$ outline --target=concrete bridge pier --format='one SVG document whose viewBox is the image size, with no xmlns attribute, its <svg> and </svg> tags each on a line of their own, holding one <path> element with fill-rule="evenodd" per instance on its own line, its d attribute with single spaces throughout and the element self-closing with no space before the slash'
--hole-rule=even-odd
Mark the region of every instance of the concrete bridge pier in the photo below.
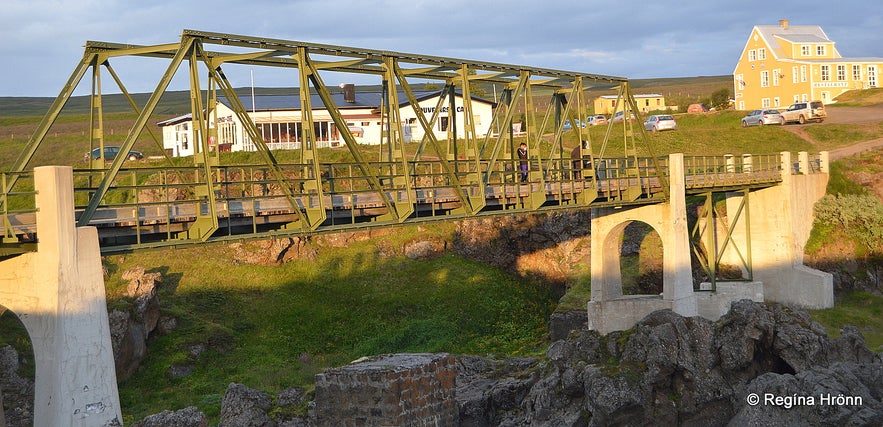
<svg viewBox="0 0 883 427">
<path fill-rule="evenodd" d="M 763 294 L 765 300 L 811 309 L 829 308 L 834 307 L 833 276 L 829 273 L 809 268 L 803 265 L 804 248 L 813 226 L 814 217 L 813 210 L 815 203 L 825 195 L 829 176 L 829 160 L 827 151 L 820 153 L 818 168 L 820 173 L 811 173 L 812 165 L 806 152 L 798 153 L 798 161 L 794 163 L 790 152 L 781 152 L 782 181 L 780 185 L 754 191 L 749 194 L 747 204 L 750 215 L 750 221 L 740 221 L 732 232 L 733 241 L 739 248 L 750 248 L 753 279 L 763 283 Z M 745 197 L 740 194 L 727 194 L 727 206 L 728 218 L 732 218 Z M 742 265 L 736 257 L 736 251 L 725 251 L 720 261 L 734 265 Z"/>
<path fill-rule="evenodd" d="M 669 159 L 669 184 L 670 198 L 669 202 L 630 208 L 604 208 L 592 209 L 591 230 L 591 300 L 588 304 L 588 328 L 604 334 L 633 327 L 635 323 L 651 312 L 662 309 L 669 309 L 684 316 L 697 316 L 697 304 L 693 290 L 688 227 L 686 212 L 685 179 L 683 154 L 670 154 Z M 663 246 L 663 293 L 659 295 L 623 295 L 620 264 L 621 240 L 625 229 L 632 221 L 641 221 L 651 226 L 660 236 Z"/>
<path fill-rule="evenodd" d="M 93 227 L 75 227 L 72 169 L 68 167 L 49 166 L 34 168 L 38 232 L 37 252 L 26 253 L 0 262 L 0 304 L 15 313 L 28 331 L 32 342 L 36 366 L 34 414 L 34 426 L 122 426 L 122 421 L 110 335 L 97 229 Z"/>
</svg>

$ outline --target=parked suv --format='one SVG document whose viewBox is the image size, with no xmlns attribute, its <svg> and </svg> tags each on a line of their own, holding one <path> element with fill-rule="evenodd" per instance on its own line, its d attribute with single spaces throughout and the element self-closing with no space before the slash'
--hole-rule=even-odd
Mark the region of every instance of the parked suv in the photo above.
<svg viewBox="0 0 883 427">
<path fill-rule="evenodd" d="M 803 124 L 809 121 L 815 121 L 821 123 L 827 116 L 824 105 L 821 101 L 813 101 L 811 102 L 799 102 L 793 104 L 786 109 L 780 112 L 786 123 L 791 122 L 795 122 Z"/>
</svg>

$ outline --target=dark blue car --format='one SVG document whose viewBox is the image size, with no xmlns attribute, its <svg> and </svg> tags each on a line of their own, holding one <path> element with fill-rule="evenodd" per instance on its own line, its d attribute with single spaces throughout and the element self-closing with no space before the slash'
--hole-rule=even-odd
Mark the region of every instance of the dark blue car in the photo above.
<svg viewBox="0 0 883 427">
<path fill-rule="evenodd" d="M 96 148 L 91 151 L 91 153 L 86 153 L 84 156 L 86 160 L 90 160 L 90 154 L 91 154 L 91 159 L 98 159 L 103 157 L 105 161 L 113 161 L 120 151 L 120 147 L 116 146 L 104 146 L 104 156 L 101 156 L 101 148 Z M 133 150 L 128 152 L 127 159 L 130 160 L 138 160 L 143 159 L 143 153 Z"/>
</svg>

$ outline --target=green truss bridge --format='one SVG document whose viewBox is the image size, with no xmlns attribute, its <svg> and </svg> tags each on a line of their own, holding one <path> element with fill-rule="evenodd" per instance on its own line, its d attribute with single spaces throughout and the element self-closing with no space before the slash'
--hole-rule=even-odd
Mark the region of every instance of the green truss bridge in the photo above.
<svg viewBox="0 0 883 427">
<path fill-rule="evenodd" d="M 833 306 L 832 277 L 802 266 L 802 250 L 812 225 L 812 205 L 823 195 L 828 177 L 828 154 L 783 153 L 730 156 L 656 156 L 649 145 L 627 78 L 541 68 L 274 39 L 186 30 L 177 43 L 147 46 L 87 41 L 83 57 L 11 169 L 0 173 L 0 304 L 19 315 L 34 340 L 37 378 L 36 425 L 105 425 L 120 417 L 108 328 L 100 255 L 139 250 L 260 239 L 496 215 L 524 214 L 590 208 L 592 299 L 588 306 L 588 326 L 603 333 L 629 328 L 651 311 L 661 309 L 716 319 L 737 299 L 772 300 L 816 308 Z M 92 89 L 87 151 L 108 146 L 101 80 L 109 75 L 138 117 L 119 146 L 125 154 L 138 144 L 155 143 L 164 154 L 163 141 L 148 127 L 175 76 L 188 77 L 195 154 L 184 159 L 168 157 L 134 165 L 121 155 L 110 162 L 94 158 L 76 168 L 35 164 L 50 132 L 79 83 L 89 75 Z M 242 67 L 267 67 L 288 74 L 298 87 L 301 137 L 294 161 L 269 147 L 224 70 Z M 623 295 L 619 260 L 622 231 L 633 221 L 646 222 L 660 235 L 664 251 L 662 295 Z M 354 74 L 376 79 L 384 97 L 377 113 L 383 128 L 376 145 L 359 145 L 325 80 L 339 73 L 349 82 Z M 624 118 L 634 113 L 637 119 L 610 124 L 600 141 L 578 125 L 588 106 L 584 91 L 593 85 L 616 89 Z M 237 164 L 218 146 L 217 106 L 223 96 L 258 154 L 248 164 Z M 146 102 L 139 106 L 110 62 L 130 60 L 161 61 L 167 67 Z M 321 103 L 344 142 L 335 150 L 320 149 L 313 113 Z M 472 98 L 490 87 L 500 91 L 488 132 L 479 132 Z M 462 97 L 462 114 L 450 114 L 445 138 L 433 131 L 443 111 L 454 111 L 456 97 Z M 415 92 L 431 87 L 439 90 L 436 108 L 420 108 Z M 423 137 L 409 142 L 404 128 L 417 125 Z M 702 284 L 693 278 L 693 259 L 706 271 Z M 400 105 L 413 105 L 413 119 L 403 119 Z M 687 205 L 701 204 L 698 218 L 687 216 Z M 520 143 L 527 144 L 527 158 L 517 156 Z M 736 277 L 723 277 L 723 270 L 736 271 Z M 62 375 L 68 368 L 79 377 Z"/>
<path fill-rule="evenodd" d="M 127 153 L 140 140 L 152 141 L 162 149 L 162 141 L 146 126 L 176 73 L 188 75 L 196 152 L 189 167 L 169 159 L 165 165 L 127 168 L 121 155 L 111 163 L 92 158 L 85 169 L 74 169 L 74 197 L 78 226 L 97 226 L 103 254 L 146 248 L 302 234 L 416 222 L 562 209 L 638 205 L 668 200 L 669 159 L 654 156 L 639 120 L 611 125 L 602 141 L 592 141 L 586 128 L 564 126 L 568 119 L 577 124 L 588 102 L 584 90 L 592 85 L 616 86 L 619 91 L 619 105 L 629 112 L 639 113 L 626 78 L 502 64 L 185 30 L 179 43 L 139 46 L 87 41 L 83 57 L 10 172 L 2 175 L 3 256 L 31 250 L 38 234 L 28 191 L 32 191 L 31 162 L 77 86 L 89 75 L 93 86 L 89 146 L 81 151 L 105 147 L 101 78 L 103 67 L 139 116 L 120 148 Z M 299 85 L 304 136 L 297 162 L 281 163 L 269 148 L 221 67 L 243 66 L 285 68 Z M 776 185 L 781 179 L 782 160 L 775 154 L 736 158 L 724 157 L 686 157 L 687 192 L 695 195 Z M 384 132 L 376 148 L 358 145 L 322 76 L 336 73 L 377 76 L 385 97 L 381 109 Z M 229 165 L 217 148 L 216 109 L 219 94 L 227 99 L 261 157 L 257 164 Z M 160 60 L 169 65 L 145 105 L 137 106 L 110 61 L 133 57 Z M 344 160 L 328 161 L 321 157 L 314 132 L 311 101 L 318 99 L 327 108 L 348 152 Z M 500 87 L 501 99 L 494 110 L 492 132 L 478 136 L 471 112 L 471 94 L 488 84 Z M 398 105 L 403 94 L 412 107 L 425 136 L 415 143 L 406 144 Z M 445 104 L 454 102 L 455 92 L 462 94 L 464 114 L 451 115 L 447 139 L 442 140 L 431 130 Z M 428 117 L 413 95 L 429 84 L 441 89 L 437 106 Z M 575 149 L 580 160 L 573 160 L 574 150 L 563 143 L 567 132 L 588 143 Z M 528 144 L 529 160 L 519 160 L 516 153 L 519 142 Z M 525 121 L 523 133 L 516 131 L 515 116 Z M 522 180 L 520 166 L 528 162 L 527 179 Z"/>
</svg>

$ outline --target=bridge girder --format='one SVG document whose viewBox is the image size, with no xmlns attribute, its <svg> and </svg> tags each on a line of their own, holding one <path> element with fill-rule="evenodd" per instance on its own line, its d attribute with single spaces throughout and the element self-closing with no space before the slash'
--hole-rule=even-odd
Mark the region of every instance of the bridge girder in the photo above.
<svg viewBox="0 0 883 427">
<path fill-rule="evenodd" d="M 84 55 L 15 164 L 12 173 L 25 171 L 55 120 L 90 67 L 93 80 L 90 146 L 105 147 L 100 66 L 106 68 L 138 117 L 119 150 L 128 153 L 145 130 L 158 145 L 162 145 L 147 125 L 168 85 L 185 61 L 189 63 L 191 110 L 199 151 L 192 159 L 199 172 L 193 173 L 201 208 L 191 229 L 169 234 L 173 239 L 207 241 L 219 227 L 216 209 L 219 186 L 219 152 L 210 145 L 217 132 L 211 124 L 219 88 L 232 106 L 296 218 L 282 229 L 300 232 L 314 230 L 327 219 L 320 162 L 312 129 L 310 94 L 319 94 L 369 188 L 380 198 L 388 213 L 375 217 L 373 221 L 404 223 L 414 212 L 413 167 L 407 164 L 398 109 L 390 107 L 399 104 L 399 88 L 409 99 L 425 131 L 438 118 L 439 107 L 429 119 L 415 105 L 411 80 L 444 82 L 439 108 L 445 100 L 453 104 L 458 87 L 467 110 L 461 124 L 452 113 L 446 148 L 428 131 L 420 143 L 414 161 L 419 161 L 427 144 L 434 150 L 445 180 L 461 206 L 445 214 L 454 217 L 479 215 L 486 211 L 488 186 L 515 158 L 516 139 L 523 137 L 530 147 L 537 168 L 529 172 L 532 183 L 528 195 L 515 204 L 505 204 L 502 210 L 530 212 L 543 209 L 547 199 L 547 186 L 556 183 L 570 164 L 562 144 L 562 127 L 566 120 L 578 121 L 588 103 L 583 99 L 586 82 L 619 85 L 624 107 L 638 112 L 625 77 L 621 77 L 490 62 L 190 30 L 183 31 L 179 42 L 148 46 L 96 41 L 86 41 Z M 297 189 L 288 180 L 286 172 L 264 142 L 222 69 L 227 64 L 289 68 L 297 71 L 305 136 Z M 381 148 L 386 154 L 387 179 L 380 176 L 378 166 L 362 157 L 357 144 L 333 102 L 319 72 L 370 74 L 381 78 L 386 89 L 383 113 L 387 128 Z M 158 58 L 170 63 L 144 106 L 138 107 L 109 62 L 122 57 Z M 495 135 L 488 131 L 481 142 L 471 116 L 471 87 L 479 83 L 502 84 L 506 98 L 495 111 L 493 121 L 503 130 Z M 89 225 L 109 193 L 117 188 L 124 159 L 122 155 L 106 166 L 103 159 L 90 163 L 91 181 L 98 181 L 78 218 L 78 225 Z M 590 160 L 584 175 L 592 177 L 577 199 L 567 202 L 575 207 L 588 206 L 599 194 L 594 168 L 603 153 L 592 154 L 591 144 L 580 152 Z M 541 120 L 535 116 L 533 89 L 551 90 L 552 98 Z M 628 155 L 632 156 L 630 177 L 640 179 L 634 138 L 643 134 L 625 134 Z M 527 128 L 521 137 L 514 130 L 515 106 L 523 103 Z M 636 187 L 628 191 L 617 190 L 617 200 L 627 202 L 651 195 Z M 540 130 L 551 125 L 553 132 L 550 143 Z M 578 125 L 573 130 L 581 141 L 588 136 Z M 13 188 L 20 174 L 11 174 L 8 187 Z M 466 136 L 459 142 L 456 131 L 462 125 Z M 206 69 L 207 80 L 200 79 L 200 64 Z M 14 241 L 8 229 L 3 243 Z M 465 152 L 458 152 L 458 145 L 465 145 Z M 643 146 L 650 150 L 644 134 Z"/>
</svg>

